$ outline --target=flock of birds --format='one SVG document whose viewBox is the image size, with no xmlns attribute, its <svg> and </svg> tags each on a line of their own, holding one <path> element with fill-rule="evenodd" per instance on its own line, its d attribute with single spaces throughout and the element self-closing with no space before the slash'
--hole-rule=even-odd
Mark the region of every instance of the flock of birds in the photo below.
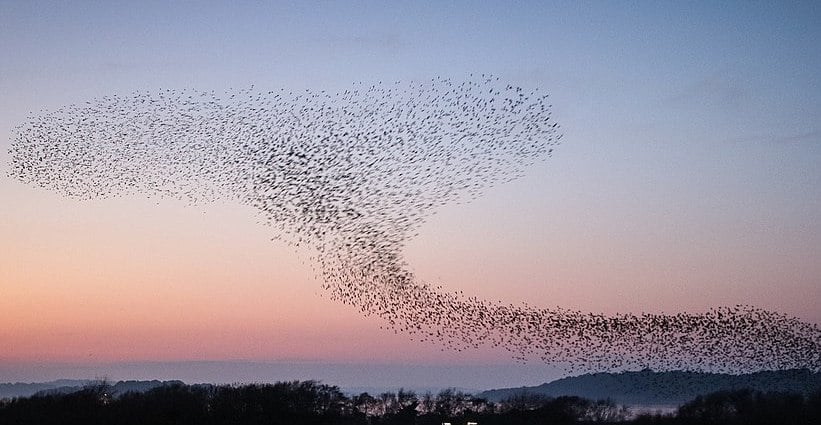
<svg viewBox="0 0 821 425">
<path fill-rule="evenodd" d="M 337 93 L 321 91 L 259 91 L 252 88 L 226 92 L 173 90 L 104 97 L 33 116 L 16 129 L 11 147 L 11 176 L 23 182 L 58 191 L 67 196 L 86 199 L 131 194 L 176 198 L 198 203 L 227 198 L 255 208 L 281 238 L 312 253 L 309 258 L 331 297 L 384 320 L 388 327 L 422 341 L 434 341 L 457 351 L 488 344 L 509 350 L 515 359 L 565 363 L 577 371 L 641 368 L 745 372 L 766 369 L 806 368 L 821 370 L 821 333 L 819 327 L 782 314 L 747 306 L 717 308 L 703 313 L 602 315 L 557 308 L 550 309 L 482 300 L 435 287 L 416 278 L 403 259 L 403 245 L 438 206 L 473 199 L 489 187 L 517 178 L 533 163 L 549 157 L 562 138 L 550 111 L 548 96 L 500 81 L 496 76 L 474 75 L 463 81 L 441 78 L 403 83 L 358 84 Z"/>
</svg>

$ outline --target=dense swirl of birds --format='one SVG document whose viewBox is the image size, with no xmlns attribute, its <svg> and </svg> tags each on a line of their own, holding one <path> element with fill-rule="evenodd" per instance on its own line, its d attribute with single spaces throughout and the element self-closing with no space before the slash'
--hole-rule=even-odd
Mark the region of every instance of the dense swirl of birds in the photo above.
<svg viewBox="0 0 821 425">
<path fill-rule="evenodd" d="M 557 308 L 549 309 L 487 301 L 434 287 L 416 278 L 402 259 L 403 246 L 433 210 L 442 205 L 475 198 L 487 187 L 517 178 L 531 164 L 549 157 L 562 136 L 551 114 L 547 96 L 482 75 L 462 81 L 441 78 L 409 83 L 356 84 L 342 92 L 232 90 L 228 92 L 173 90 L 104 97 L 33 116 L 16 130 L 10 150 L 12 178 L 78 198 L 96 198 L 135 193 L 201 202 L 227 198 L 254 207 L 283 240 L 310 249 L 312 261 L 330 297 L 381 318 L 392 329 L 457 350 L 488 344 L 507 348 L 514 358 L 566 363 L 576 370 L 614 370 L 638 367 L 735 372 L 793 368 L 821 369 L 819 326 L 777 313 L 747 306 L 724 307 L 697 314 L 624 314 L 609 316 Z"/>
</svg>

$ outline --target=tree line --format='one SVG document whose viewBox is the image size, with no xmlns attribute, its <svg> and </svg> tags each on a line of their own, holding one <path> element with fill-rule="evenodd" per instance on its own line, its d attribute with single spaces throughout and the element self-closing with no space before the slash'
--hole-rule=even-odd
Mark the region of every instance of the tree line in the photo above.
<svg viewBox="0 0 821 425">
<path fill-rule="evenodd" d="M 747 390 L 714 393 L 699 397 L 683 405 L 673 414 L 636 414 L 608 400 L 594 401 L 572 396 L 552 398 L 529 394 L 518 394 L 496 403 L 453 389 L 419 395 L 411 391 L 386 392 L 378 395 L 363 394 L 347 396 L 336 387 L 312 381 L 294 381 L 271 384 L 229 385 L 187 385 L 179 383 L 163 386 L 144 392 L 132 392 L 116 395 L 111 393 L 111 386 L 101 382 L 86 385 L 81 391 L 65 394 L 45 394 L 0 401 L 0 424 L 39 425 L 151 424 L 244 425 L 268 424 L 353 425 L 439 425 L 443 423 L 462 425 L 472 422 L 482 425 L 601 423 L 678 425 L 701 424 L 821 424 L 821 392 L 808 396 L 790 393 L 764 393 Z"/>
</svg>

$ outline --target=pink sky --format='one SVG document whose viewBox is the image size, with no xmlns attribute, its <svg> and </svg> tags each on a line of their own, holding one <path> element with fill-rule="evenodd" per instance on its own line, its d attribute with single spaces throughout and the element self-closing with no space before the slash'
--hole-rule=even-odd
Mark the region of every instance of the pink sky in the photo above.
<svg viewBox="0 0 821 425">
<path fill-rule="evenodd" d="M 17 284 L 4 287 L 0 305 L 0 337 L 5 342 L 1 359 L 81 362 L 159 360 L 272 360 L 295 359 L 356 362 L 389 361 L 417 363 L 504 362 L 509 357 L 505 351 L 486 348 L 465 353 L 442 352 L 436 344 L 412 342 L 406 336 L 380 329 L 380 320 L 360 316 L 353 308 L 328 300 L 303 255 L 279 242 L 270 241 L 271 230 L 256 222 L 253 211 L 228 204 L 187 207 L 173 201 L 154 202 L 137 198 L 78 202 L 11 182 L 11 193 L 25 196 L 14 210 L 5 210 L 0 279 Z M 484 298 L 549 307 L 559 306 L 603 313 L 701 311 L 721 305 L 745 303 L 794 314 L 811 321 L 820 319 L 813 296 L 819 290 L 812 279 L 821 272 L 808 266 L 810 253 L 795 252 L 787 262 L 774 263 L 753 243 L 747 252 L 724 250 L 719 236 L 691 234 L 687 228 L 654 236 L 650 228 L 627 243 L 615 234 L 626 230 L 603 227 L 600 218 L 580 217 L 574 222 L 550 227 L 550 216 L 543 216 L 546 226 L 527 230 L 526 211 L 510 211 L 503 207 L 504 189 L 527 191 L 530 179 L 491 191 L 485 200 L 448 209 L 433 217 L 407 248 L 409 264 L 423 280 Z M 770 283 L 787 278 L 791 291 L 775 291 Z M 700 246 L 662 244 L 684 236 Z M 500 221 L 489 229 L 484 220 L 491 215 Z M 37 226 L 8 226 L 36 219 Z M 789 269 L 792 264 L 804 261 L 804 269 Z"/>
</svg>

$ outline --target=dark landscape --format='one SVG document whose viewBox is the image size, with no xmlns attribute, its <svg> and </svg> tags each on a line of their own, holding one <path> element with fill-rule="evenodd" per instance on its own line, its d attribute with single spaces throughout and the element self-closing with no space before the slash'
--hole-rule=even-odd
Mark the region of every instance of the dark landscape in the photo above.
<svg viewBox="0 0 821 425">
<path fill-rule="evenodd" d="M 123 381 L 111 383 L 101 380 L 62 380 L 43 383 L 0 384 L 0 424 L 278 424 L 468 424 L 598 423 L 673 424 L 817 424 L 821 419 L 821 374 L 805 370 L 767 371 L 742 375 L 715 374 L 677 371 L 662 372 L 644 371 L 589 374 L 556 380 L 539 386 L 490 390 L 475 395 L 451 388 L 422 394 L 402 389 L 371 394 L 345 391 L 336 386 L 310 381 L 224 385 L 202 384 L 189 385 L 179 381 Z"/>
<path fill-rule="evenodd" d="M 650 370 L 616 373 L 598 373 L 560 379 L 534 387 L 511 388 L 490 390 L 480 393 L 480 397 L 493 401 L 500 401 L 518 395 L 547 397 L 576 396 L 593 400 L 608 399 L 622 405 L 656 406 L 678 406 L 701 395 L 724 391 L 750 390 L 765 393 L 796 393 L 806 395 L 821 391 L 821 373 L 804 370 L 764 371 L 738 375 L 680 371 L 656 372 Z"/>
</svg>

